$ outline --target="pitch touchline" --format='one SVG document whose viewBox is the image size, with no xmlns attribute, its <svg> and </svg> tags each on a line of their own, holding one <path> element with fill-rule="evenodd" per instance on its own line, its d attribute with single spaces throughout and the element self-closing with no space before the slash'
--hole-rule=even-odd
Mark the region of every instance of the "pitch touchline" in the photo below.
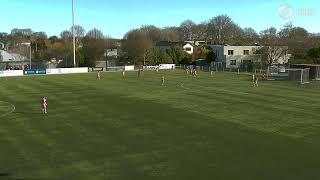
<svg viewBox="0 0 320 180">
<path fill-rule="evenodd" d="M 1 115 L 0 116 L 0 117 L 4 117 L 14 112 L 16 108 L 14 105 L 8 102 L 4 101 L 0 101 L 0 103 L 3 102 L 1 103 L 9 104 L 11 107 L 11 111 L 5 113 Z"/>
</svg>

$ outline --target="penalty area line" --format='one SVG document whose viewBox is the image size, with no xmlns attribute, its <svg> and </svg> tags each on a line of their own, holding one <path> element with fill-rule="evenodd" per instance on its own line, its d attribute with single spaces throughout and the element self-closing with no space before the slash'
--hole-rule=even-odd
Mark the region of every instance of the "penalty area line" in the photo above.
<svg viewBox="0 0 320 180">
<path fill-rule="evenodd" d="M 0 101 L 0 103 L 2 103 L 7 104 L 11 106 L 11 110 L 7 112 L 3 113 L 5 114 L 0 114 L 0 118 L 3 117 L 4 117 L 12 113 L 16 110 L 16 107 L 12 104 L 8 102 L 4 101 Z"/>
</svg>

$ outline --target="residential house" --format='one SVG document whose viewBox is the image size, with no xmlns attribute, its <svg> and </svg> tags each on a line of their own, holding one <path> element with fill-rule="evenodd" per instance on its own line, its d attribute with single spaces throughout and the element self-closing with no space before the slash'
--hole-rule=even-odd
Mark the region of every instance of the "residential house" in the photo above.
<svg viewBox="0 0 320 180">
<path fill-rule="evenodd" d="M 205 41 L 200 41 L 197 40 L 193 41 L 185 41 L 185 43 L 188 43 L 194 46 L 202 46 L 207 45 L 207 42 Z"/>
<path fill-rule="evenodd" d="M 238 68 L 244 63 L 249 62 L 253 63 L 257 62 L 261 62 L 264 55 L 264 54 L 261 53 L 263 48 L 265 48 L 268 50 L 264 52 L 266 53 L 270 53 L 271 49 L 272 49 L 276 49 L 273 47 L 263 46 L 254 45 L 256 46 L 239 46 L 219 45 L 209 45 L 207 46 L 211 47 L 216 55 L 216 62 L 224 63 L 226 68 Z M 285 54 L 282 54 L 278 57 L 277 58 L 275 63 L 278 64 L 283 64 L 287 63 L 290 57 L 287 53 L 283 53 Z M 285 47 L 278 47 L 277 49 L 285 49 Z M 269 56 L 266 58 L 270 58 Z"/>
<path fill-rule="evenodd" d="M 107 49 L 107 57 L 111 57 L 118 58 L 119 53 L 117 52 L 119 51 L 118 48 L 113 48 L 111 49 Z"/>
<path fill-rule="evenodd" d="M 175 42 L 164 41 L 160 41 L 156 43 L 156 47 L 160 48 L 161 49 L 169 49 L 175 45 L 177 43 Z"/>
<path fill-rule="evenodd" d="M 192 55 L 194 51 L 194 47 L 189 43 L 186 43 L 183 47 L 183 48 L 187 53 L 191 55 L 191 53 Z"/>
</svg>

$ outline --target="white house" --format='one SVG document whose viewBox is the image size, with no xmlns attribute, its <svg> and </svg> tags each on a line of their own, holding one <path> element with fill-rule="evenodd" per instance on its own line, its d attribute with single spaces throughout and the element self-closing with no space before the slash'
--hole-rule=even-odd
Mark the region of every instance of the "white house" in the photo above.
<svg viewBox="0 0 320 180">
<path fill-rule="evenodd" d="M 118 56 L 118 49 L 116 48 L 112 49 L 107 49 L 107 57 L 113 57 L 117 58 Z"/>
<path fill-rule="evenodd" d="M 209 45 L 213 50 L 215 53 L 217 58 L 216 61 L 219 62 L 224 63 L 226 64 L 226 68 L 239 68 L 244 61 L 253 62 L 261 62 L 264 54 L 263 54 L 259 51 L 266 47 L 267 51 L 265 53 L 269 54 L 270 49 L 274 49 L 274 47 L 254 46 L 240 46 L 218 45 Z M 287 63 L 290 57 L 291 56 L 286 53 L 284 53 L 277 57 L 276 63 L 279 64 L 283 64 Z M 284 51 L 285 47 L 278 47 L 275 49 L 280 49 Z"/>
<path fill-rule="evenodd" d="M 194 47 L 189 43 L 188 43 L 184 45 L 183 48 L 187 53 L 191 55 L 191 53 L 192 55 L 194 51 Z"/>
</svg>

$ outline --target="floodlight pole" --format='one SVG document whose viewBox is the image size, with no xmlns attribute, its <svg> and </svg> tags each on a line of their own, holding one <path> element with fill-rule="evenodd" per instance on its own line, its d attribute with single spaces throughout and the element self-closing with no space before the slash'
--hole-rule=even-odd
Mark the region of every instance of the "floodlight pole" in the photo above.
<svg viewBox="0 0 320 180">
<path fill-rule="evenodd" d="M 72 0 L 72 26 L 73 42 L 73 58 L 74 62 L 73 63 L 75 68 L 76 64 L 76 53 L 75 38 L 75 27 L 74 23 L 75 24 L 74 9 L 74 0 Z"/>
<path fill-rule="evenodd" d="M 29 51 L 30 55 L 30 60 L 29 58 L 30 62 L 30 69 L 32 69 L 32 48 L 31 50 L 32 46 L 31 48 L 31 43 L 30 41 L 29 47 L 30 53 Z"/>
</svg>

